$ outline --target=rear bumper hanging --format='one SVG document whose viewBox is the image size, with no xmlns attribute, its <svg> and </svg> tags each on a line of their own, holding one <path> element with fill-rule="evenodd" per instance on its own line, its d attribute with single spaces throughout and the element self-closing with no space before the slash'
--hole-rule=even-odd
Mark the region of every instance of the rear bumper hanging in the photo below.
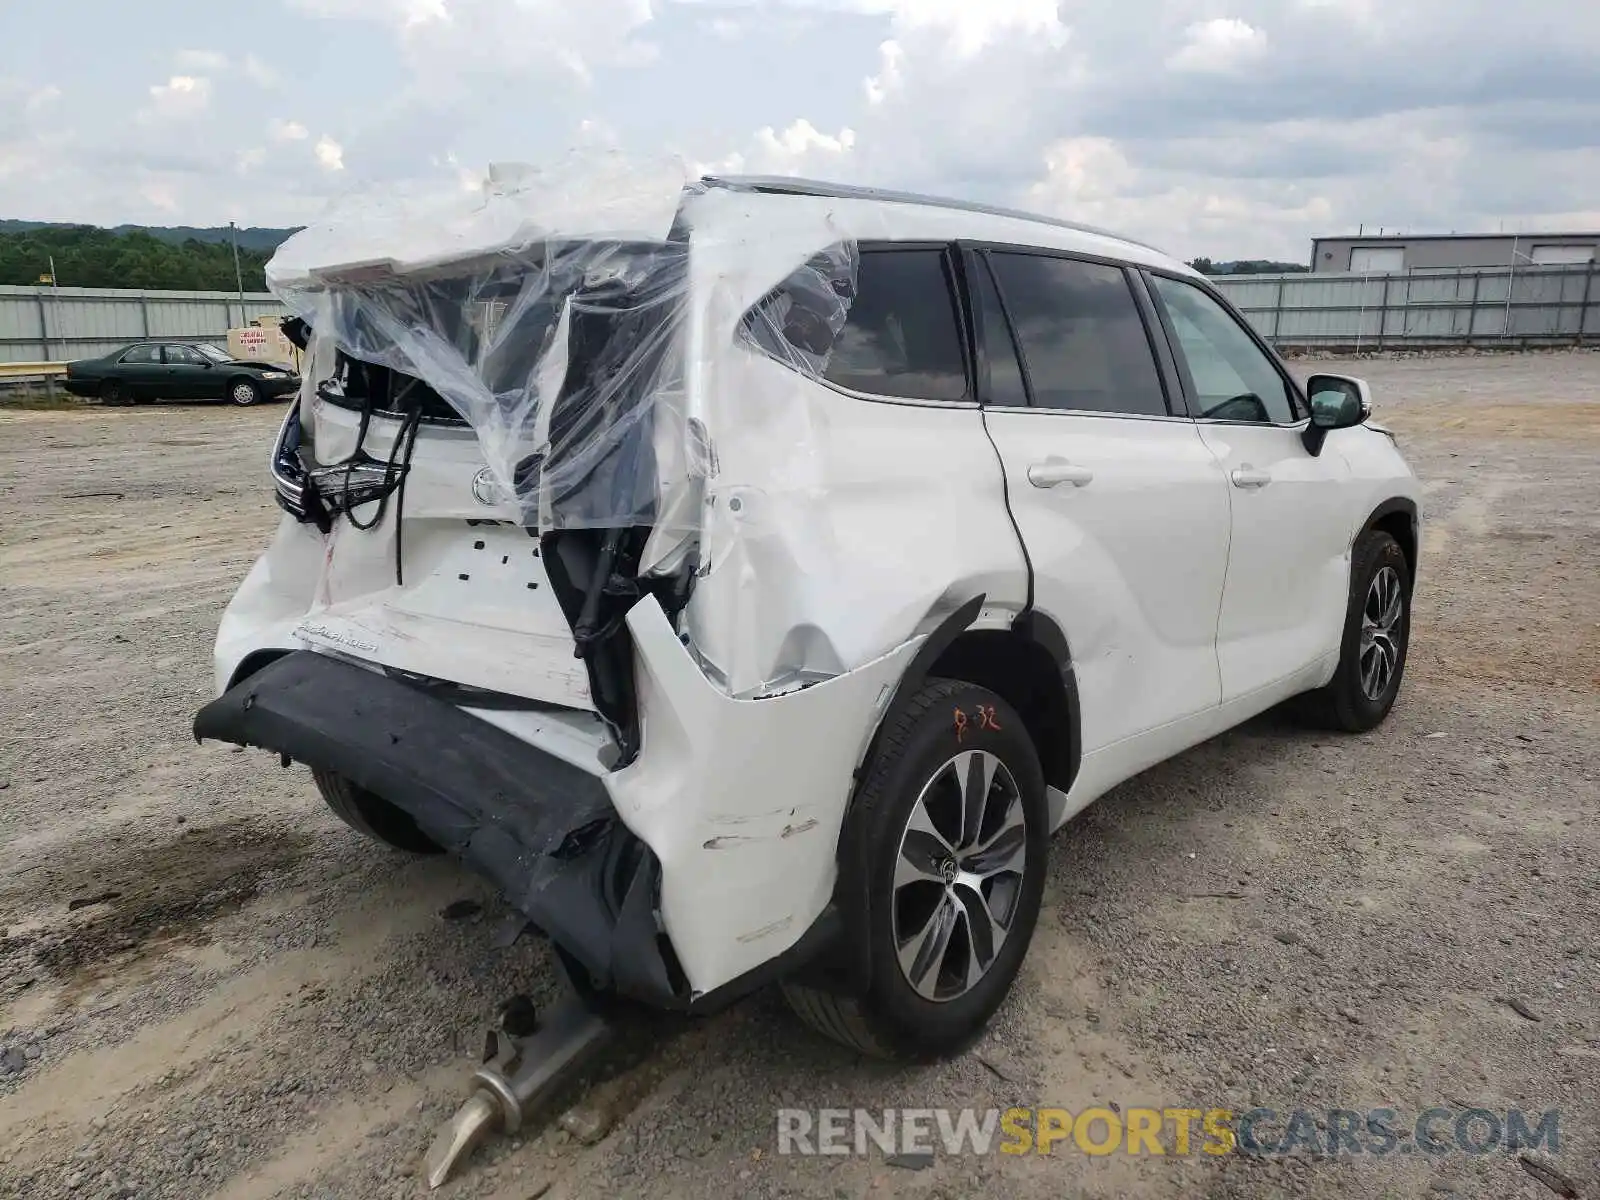
<svg viewBox="0 0 1600 1200">
<path fill-rule="evenodd" d="M 272 750 L 298 762 L 336 772 L 404 810 L 429 837 L 491 881 L 578 966 L 594 989 L 618 992 L 664 1008 L 688 1007 L 689 995 L 668 940 L 658 932 L 655 914 L 660 868 L 652 852 L 620 823 L 601 780 L 412 685 L 324 655 L 297 650 L 251 675 L 199 711 L 194 720 L 195 736 Z"/>
</svg>

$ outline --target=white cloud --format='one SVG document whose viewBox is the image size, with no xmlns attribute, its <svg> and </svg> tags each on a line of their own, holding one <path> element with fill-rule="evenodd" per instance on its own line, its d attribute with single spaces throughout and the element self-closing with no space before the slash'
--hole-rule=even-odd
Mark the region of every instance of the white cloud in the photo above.
<svg viewBox="0 0 1600 1200">
<path fill-rule="evenodd" d="M 694 174 L 711 174 L 836 175 L 848 169 L 856 141 L 855 131 L 847 127 L 832 135 L 818 129 L 807 119 L 799 118 L 780 131 L 770 126 L 757 130 L 748 149 L 732 153 L 717 161 L 693 164 Z"/>
<path fill-rule="evenodd" d="M 1009 35 L 1022 34 L 1059 46 L 1067 40 L 1068 30 L 1060 20 L 1058 0 L 843 0 L 843 6 L 863 12 L 888 14 L 895 29 L 901 32 L 933 31 L 958 57 L 970 57 Z"/>
<path fill-rule="evenodd" d="M 247 53 L 243 61 L 243 66 L 246 77 L 258 86 L 266 88 L 275 88 L 282 80 L 277 70 L 253 53 Z"/>
<path fill-rule="evenodd" d="M 800 118 L 779 133 L 771 127 L 762 128 L 757 135 L 758 150 L 773 162 L 797 165 L 807 158 L 818 155 L 825 157 L 847 155 L 855 146 L 855 132 L 849 128 L 843 128 L 834 136 L 818 130 L 808 119 Z"/>
<path fill-rule="evenodd" d="M 149 86 L 151 103 L 142 113 L 147 118 L 190 118 L 198 115 L 208 107 L 211 96 L 211 86 L 208 77 L 174 74 L 166 83 Z"/>
<path fill-rule="evenodd" d="M 324 135 L 315 143 L 314 154 L 319 164 L 326 170 L 332 172 L 342 171 L 344 167 L 343 156 L 343 147 L 328 135 Z"/>
<path fill-rule="evenodd" d="M 218 51 L 198 49 L 186 49 L 178 52 L 176 59 L 178 66 L 187 71 L 213 74 L 226 70 L 230 62 L 226 55 Z"/>
<path fill-rule="evenodd" d="M 275 118 L 269 122 L 268 129 L 269 135 L 274 141 L 285 142 L 305 140 L 309 135 L 307 127 L 297 121 Z"/>
<path fill-rule="evenodd" d="M 404 23 L 407 28 L 432 22 L 448 22 L 451 18 L 444 0 L 405 0 L 402 6 L 404 13 Z"/>
<path fill-rule="evenodd" d="M 233 211 L 260 225 L 301 222 L 347 187 L 457 187 L 462 164 L 526 158 L 558 171 L 567 148 L 604 146 L 642 162 L 668 147 L 721 171 L 794 172 L 1041 208 L 1124 230 L 1188 256 L 1304 258 L 1311 236 L 1364 223 L 1422 231 L 1592 223 L 1600 184 L 1599 6 L 1530 0 L 1508 20 L 1501 0 L 1075 0 L 715 0 L 425 0 L 296 0 L 293 30 L 247 6 L 214 5 L 197 48 L 176 0 L 143 0 L 136 17 L 110 5 L 93 38 L 82 38 L 46 6 L 5 6 L 6 35 L 38 51 L 0 80 L 0 214 L 114 222 L 176 218 L 203 225 Z M 123 84 L 128 63 L 159 63 L 161 77 Z M 93 88 L 47 73 L 49 63 L 68 62 Z M 318 55 L 352 43 L 333 76 Z"/>
<path fill-rule="evenodd" d="M 1267 37 L 1264 32 L 1237 18 L 1218 18 L 1189 25 L 1184 46 L 1167 58 L 1166 63 L 1172 70 L 1223 74 L 1232 72 L 1262 58 L 1267 50 Z"/>
<path fill-rule="evenodd" d="M 404 28 L 425 24 L 431 21 L 448 21 L 452 18 L 446 0 L 289 0 L 293 6 L 318 16 L 378 21 Z"/>
<path fill-rule="evenodd" d="M 143 185 L 138 189 L 140 196 L 156 209 L 167 214 L 175 214 L 179 208 L 179 201 L 176 191 L 169 185 L 156 182 L 152 182 Z"/>
<path fill-rule="evenodd" d="M 614 64 L 639 65 L 652 59 L 657 51 L 634 36 L 651 23 L 658 0 L 519 0 L 511 4 L 504 0 L 290 0 L 295 6 L 320 15 L 366 20 L 390 28 L 418 80 L 435 87 L 441 79 L 481 90 L 508 76 L 526 78 L 552 67 L 562 74 L 588 83 L 597 67 Z"/>
<path fill-rule="evenodd" d="M 57 85 L 49 84 L 29 92 L 24 104 L 25 110 L 30 113 L 37 113 L 55 104 L 62 97 L 62 91 Z"/>
<path fill-rule="evenodd" d="M 898 88 L 901 82 L 901 61 L 904 53 L 898 42 L 891 39 L 883 42 L 879 48 L 879 72 L 866 80 L 865 89 L 869 104 L 881 104 L 887 96 Z"/>
<path fill-rule="evenodd" d="M 1312 189 L 1278 180 L 1249 181 L 1138 169 L 1128 160 L 1122 147 L 1106 139 L 1088 138 L 1056 142 L 1046 153 L 1045 175 L 1027 190 L 1024 204 L 1035 211 L 1114 230 L 1144 240 L 1185 258 L 1204 253 L 1223 258 L 1278 255 L 1297 262 L 1304 252 L 1295 243 L 1296 231 L 1311 227 L 1328 229 L 1336 211 L 1332 200 Z M 1229 249 L 1238 231 L 1248 229 L 1252 240 L 1249 251 Z"/>
</svg>

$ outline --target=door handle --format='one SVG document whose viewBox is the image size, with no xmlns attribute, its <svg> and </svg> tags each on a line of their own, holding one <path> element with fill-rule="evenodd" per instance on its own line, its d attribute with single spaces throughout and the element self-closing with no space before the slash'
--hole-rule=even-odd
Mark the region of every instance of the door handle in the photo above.
<svg viewBox="0 0 1600 1200">
<path fill-rule="evenodd" d="M 1074 464 L 1062 459 L 1053 457 L 1029 466 L 1027 473 L 1028 481 L 1035 487 L 1048 488 L 1063 484 L 1081 487 L 1091 482 L 1094 477 L 1093 471 L 1086 467 Z"/>
<path fill-rule="evenodd" d="M 1243 464 L 1231 472 L 1231 480 L 1234 486 L 1244 489 L 1256 489 L 1264 487 L 1270 484 L 1272 478 L 1269 471 L 1255 468 L 1248 464 Z"/>
</svg>

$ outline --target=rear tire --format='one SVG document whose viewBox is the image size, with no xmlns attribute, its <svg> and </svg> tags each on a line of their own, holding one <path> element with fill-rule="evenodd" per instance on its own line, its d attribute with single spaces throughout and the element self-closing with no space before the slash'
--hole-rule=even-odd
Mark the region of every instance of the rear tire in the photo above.
<svg viewBox="0 0 1600 1200">
<path fill-rule="evenodd" d="M 1412 580 L 1405 554 L 1395 539 L 1387 533 L 1370 529 L 1359 537 L 1352 552 L 1349 598 L 1338 666 L 1329 684 L 1296 698 L 1292 707 L 1301 720 L 1315 727 L 1355 733 L 1372 730 L 1386 718 L 1396 701 L 1406 663 L 1411 623 Z"/>
<path fill-rule="evenodd" d="M 132 392 L 127 386 L 116 380 L 106 380 L 100 386 L 100 397 L 105 406 L 131 406 L 134 402 Z"/>
<path fill-rule="evenodd" d="M 1002 697 L 968 682 L 933 679 L 890 716 L 847 820 L 840 855 L 842 881 L 849 894 L 866 895 L 867 910 L 846 920 L 852 937 L 866 940 L 850 957 L 870 962 L 869 983 L 859 994 L 840 994 L 791 979 L 781 985 L 789 1006 L 812 1028 L 853 1050 L 878 1057 L 929 1060 L 961 1052 L 979 1035 L 1010 990 L 1031 938 L 1042 900 L 1049 834 L 1045 788 L 1037 753 L 1021 719 Z"/>
<path fill-rule="evenodd" d="M 444 851 L 419 828 L 409 814 L 335 772 L 313 768 L 312 773 L 320 793 L 331 810 L 349 826 L 366 837 L 396 850 L 419 855 L 438 855 Z"/>
</svg>

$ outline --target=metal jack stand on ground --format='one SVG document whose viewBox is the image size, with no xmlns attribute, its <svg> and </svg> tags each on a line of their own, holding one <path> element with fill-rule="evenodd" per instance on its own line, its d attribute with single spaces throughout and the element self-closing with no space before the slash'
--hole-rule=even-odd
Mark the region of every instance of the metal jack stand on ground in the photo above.
<svg viewBox="0 0 1600 1200">
<path fill-rule="evenodd" d="M 563 1087 L 612 1036 L 613 1026 L 587 1006 L 569 980 L 564 979 L 563 995 L 539 1017 L 536 1030 L 520 1034 L 503 1012 L 500 1025 L 487 1031 L 483 1063 L 473 1074 L 471 1096 L 438 1135 L 426 1154 L 425 1165 L 429 1188 L 438 1188 L 450 1177 L 456 1166 L 493 1132 L 513 1133 L 520 1127 L 524 1115 Z"/>
</svg>

